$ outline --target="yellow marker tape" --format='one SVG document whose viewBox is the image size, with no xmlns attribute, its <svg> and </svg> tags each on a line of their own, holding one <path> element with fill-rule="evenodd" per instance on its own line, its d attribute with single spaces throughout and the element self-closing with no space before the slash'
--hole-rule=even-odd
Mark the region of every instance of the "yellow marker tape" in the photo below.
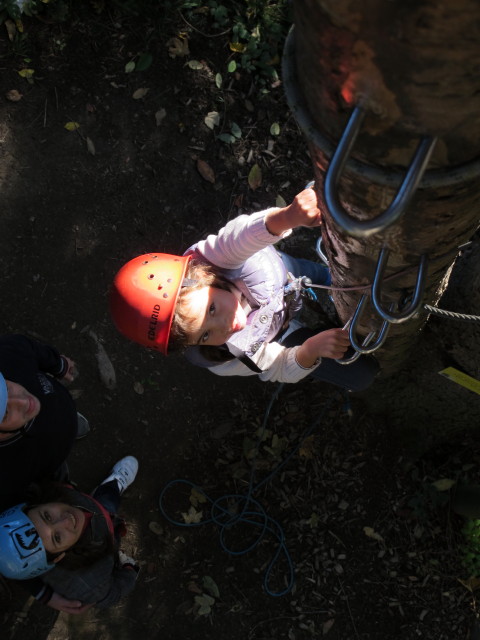
<svg viewBox="0 0 480 640">
<path fill-rule="evenodd" d="M 480 395 L 480 381 L 464 373 L 453 367 L 448 367 L 438 373 L 443 376 L 449 379 L 466 388 L 471 391 Z"/>
</svg>

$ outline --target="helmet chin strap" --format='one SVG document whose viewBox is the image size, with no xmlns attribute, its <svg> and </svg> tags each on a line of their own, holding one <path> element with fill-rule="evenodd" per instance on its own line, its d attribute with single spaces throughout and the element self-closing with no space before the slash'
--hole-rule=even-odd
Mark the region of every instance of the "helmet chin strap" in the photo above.
<svg viewBox="0 0 480 640">
<path fill-rule="evenodd" d="M 26 428 L 30 421 L 21 427 L 17 429 L 9 430 L 4 430 L 0 429 L 0 434 L 13 435 L 19 434 L 23 436 L 27 434 Z"/>
<path fill-rule="evenodd" d="M 184 278 L 181 285 L 181 288 L 186 287 L 192 287 L 197 285 L 198 284 L 198 280 L 191 279 L 187 278 Z"/>
</svg>

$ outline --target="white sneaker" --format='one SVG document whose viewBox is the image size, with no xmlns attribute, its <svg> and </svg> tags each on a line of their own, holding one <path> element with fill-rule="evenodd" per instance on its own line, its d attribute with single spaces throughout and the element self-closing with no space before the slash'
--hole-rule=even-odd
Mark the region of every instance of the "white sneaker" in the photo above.
<svg viewBox="0 0 480 640">
<path fill-rule="evenodd" d="M 86 436 L 90 432 L 90 428 L 89 423 L 86 417 L 82 413 L 77 412 L 77 429 L 76 440 L 80 439 Z"/>
<path fill-rule="evenodd" d="M 113 467 L 110 474 L 101 484 L 104 484 L 112 480 L 116 480 L 118 484 L 120 492 L 120 496 L 133 482 L 137 474 L 138 468 L 138 460 L 132 456 L 126 456 L 117 462 Z"/>
</svg>

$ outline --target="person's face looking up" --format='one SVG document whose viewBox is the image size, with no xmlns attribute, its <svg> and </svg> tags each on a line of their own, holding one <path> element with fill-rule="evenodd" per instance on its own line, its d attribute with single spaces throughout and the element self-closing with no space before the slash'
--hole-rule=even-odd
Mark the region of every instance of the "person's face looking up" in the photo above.
<svg viewBox="0 0 480 640">
<path fill-rule="evenodd" d="M 0 424 L 0 433 L 13 433 L 19 430 L 32 419 L 37 416 L 41 409 L 40 400 L 31 394 L 21 385 L 11 381 L 5 380 L 8 394 L 5 414 Z"/>
<path fill-rule="evenodd" d="M 80 538 L 84 528 L 85 520 L 85 516 L 82 510 L 74 506 L 59 502 L 57 503 L 48 503 L 32 507 L 27 513 L 28 517 L 32 520 L 36 530 L 41 538 L 46 551 L 53 554 L 58 554 L 64 552 L 75 544 Z"/>
</svg>

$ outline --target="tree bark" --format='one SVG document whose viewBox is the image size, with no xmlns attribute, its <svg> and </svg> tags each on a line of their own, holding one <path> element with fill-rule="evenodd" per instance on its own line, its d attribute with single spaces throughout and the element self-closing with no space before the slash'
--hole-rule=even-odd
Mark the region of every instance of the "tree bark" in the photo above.
<svg viewBox="0 0 480 640">
<path fill-rule="evenodd" d="M 315 174 L 315 186 L 324 214 L 323 242 L 332 274 L 333 285 L 340 288 L 371 284 L 380 249 L 388 246 L 390 256 L 382 288 L 382 306 L 387 309 L 392 302 L 401 305 L 414 289 L 420 257 L 426 254 L 429 264 L 423 303 L 436 305 L 445 290 L 458 247 L 474 235 L 479 219 L 478 159 L 480 146 L 480 5 L 476 0 L 389 0 L 297 0 L 294 4 L 295 25 L 291 47 L 302 105 L 315 131 L 305 127 Z M 344 210 L 357 220 L 373 219 L 391 203 L 422 135 L 435 136 L 437 140 L 427 171 L 409 207 L 399 221 L 384 231 L 366 238 L 349 236 L 332 219 L 324 197 L 324 181 L 331 157 L 355 105 L 362 105 L 367 114 L 339 184 L 339 198 Z M 392 373 L 406 358 L 427 318 L 426 313 L 419 313 L 407 322 L 391 325 L 384 347 L 375 353 L 386 374 Z M 352 317 L 361 294 L 370 290 L 349 290 L 333 292 L 337 313 L 343 323 Z M 377 330 L 383 322 L 370 304 L 359 325 L 359 340 L 371 330 Z M 392 274 L 404 271 L 403 275 L 389 279 Z"/>
</svg>

